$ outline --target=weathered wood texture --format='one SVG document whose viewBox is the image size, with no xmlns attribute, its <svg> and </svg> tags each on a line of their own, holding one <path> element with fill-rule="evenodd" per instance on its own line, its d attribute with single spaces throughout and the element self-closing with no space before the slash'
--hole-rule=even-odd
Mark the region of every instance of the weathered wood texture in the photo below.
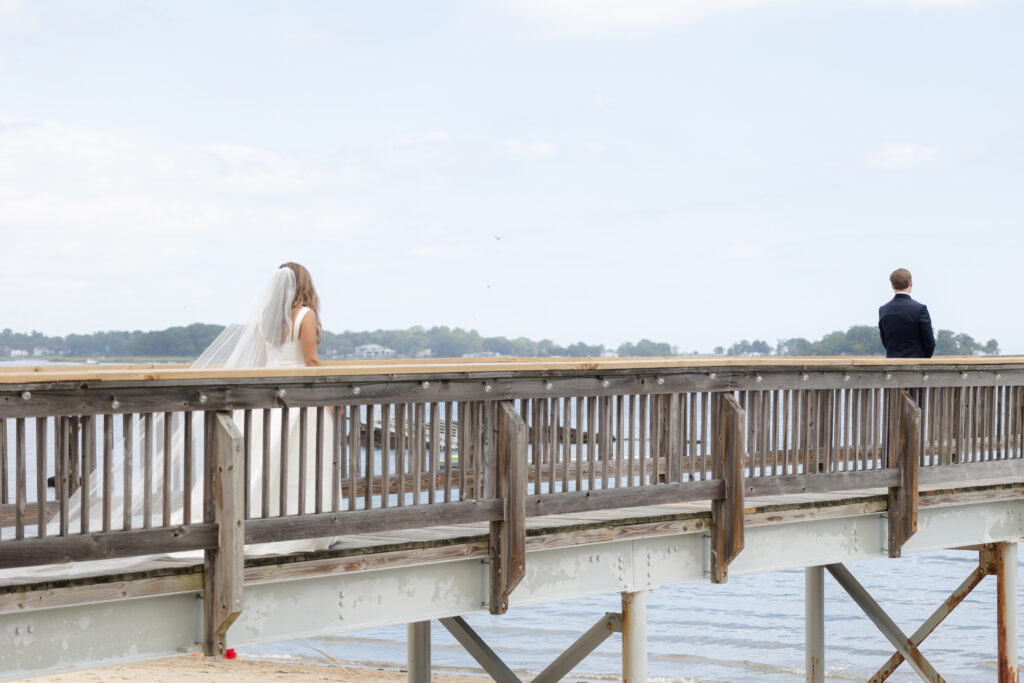
<svg viewBox="0 0 1024 683">
<path fill-rule="evenodd" d="M 508 610 L 508 597 L 525 575 L 526 549 L 526 497 L 527 487 L 526 470 L 527 448 L 527 432 L 525 424 L 510 402 L 504 400 L 498 404 L 497 415 L 496 482 L 496 495 L 502 499 L 502 518 L 490 523 L 490 566 L 489 609 L 492 614 L 503 614 Z"/>
<path fill-rule="evenodd" d="M 521 463 L 526 482 L 523 517 L 603 510 L 655 503 L 710 501 L 735 508 L 740 497 L 885 488 L 904 493 L 891 507 L 895 512 L 912 506 L 909 463 L 890 469 L 887 451 L 916 436 L 900 427 L 897 388 L 910 388 L 920 407 L 918 483 L 963 482 L 979 476 L 1023 477 L 1024 360 L 971 358 L 910 362 L 875 359 L 714 359 L 388 363 L 339 365 L 289 374 L 169 371 L 154 368 L 0 371 L 0 478 L 6 477 L 0 519 L 13 530 L 0 541 L 0 553 L 29 563 L 47 558 L 91 559 L 124 554 L 130 545 L 113 537 L 136 529 L 153 530 L 139 553 L 206 547 L 193 505 L 211 485 L 210 464 L 195 457 L 211 438 L 204 415 L 227 409 L 242 428 L 246 542 L 311 538 L 437 524 L 505 520 L 500 439 L 497 406 L 506 402 L 524 428 Z M 722 434 L 717 411 L 724 404 L 741 409 L 730 441 Z M 52 520 L 37 514 L 46 472 L 54 472 L 55 504 L 45 507 Z"/>
<path fill-rule="evenodd" d="M 921 429 L 921 410 L 914 399 L 906 392 L 900 392 L 898 399 L 899 422 L 894 430 L 897 434 L 893 465 L 899 473 L 898 485 L 889 488 L 888 523 L 889 528 L 888 541 L 888 553 L 891 558 L 900 557 L 903 545 L 917 530 L 920 445 Z"/>
<path fill-rule="evenodd" d="M 728 566 L 744 547 L 744 496 L 742 454 L 743 435 L 742 426 L 745 412 L 731 395 L 724 395 L 718 398 L 715 451 L 716 455 L 713 476 L 724 481 L 724 497 L 712 502 L 711 577 L 713 583 L 726 583 L 728 576 Z"/>
<path fill-rule="evenodd" d="M 242 611 L 244 576 L 243 528 L 244 520 L 244 481 L 243 437 L 228 413 L 217 413 L 212 423 L 213 438 L 206 452 L 206 459 L 212 463 L 212 486 L 206 490 L 205 506 L 212 515 L 206 521 L 216 523 L 218 530 L 217 546 L 206 550 L 204 576 L 204 654 L 210 656 L 224 654 L 226 631 Z"/>
</svg>

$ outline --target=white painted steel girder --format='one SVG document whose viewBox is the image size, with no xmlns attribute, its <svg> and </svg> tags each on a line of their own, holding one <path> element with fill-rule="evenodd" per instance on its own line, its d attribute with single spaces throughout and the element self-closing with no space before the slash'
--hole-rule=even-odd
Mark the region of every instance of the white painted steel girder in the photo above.
<svg viewBox="0 0 1024 683">
<path fill-rule="evenodd" d="M 244 610 L 227 634 L 230 647 L 342 632 L 487 611 L 489 570 L 485 560 L 470 558 L 246 585 Z M 202 635 L 202 601 L 194 592 L 6 614 L 0 614 L 0 678 L 7 679 L 149 659 L 197 651 Z M 511 606 L 549 602 L 599 594 L 640 591 L 678 583 L 706 581 L 710 571 L 708 534 L 697 532 L 529 551 L 526 576 L 511 596 Z M 746 527 L 746 546 L 730 567 L 731 576 L 886 557 L 887 523 L 883 513 Z M 1018 539 L 1024 536 L 1024 500 L 1000 501 L 920 508 L 917 533 L 904 547 L 904 554 Z"/>
</svg>

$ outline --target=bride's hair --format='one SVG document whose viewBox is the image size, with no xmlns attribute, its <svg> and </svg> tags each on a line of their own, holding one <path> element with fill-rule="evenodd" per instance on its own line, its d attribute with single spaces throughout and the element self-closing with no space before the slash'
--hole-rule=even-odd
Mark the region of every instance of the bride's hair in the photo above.
<svg viewBox="0 0 1024 683">
<path fill-rule="evenodd" d="M 279 267 L 288 268 L 294 272 L 296 281 L 295 292 L 292 306 L 306 306 L 314 312 L 316 321 L 316 340 L 319 345 L 321 341 L 320 302 L 319 297 L 314 287 L 311 275 L 305 267 L 295 262 L 286 262 Z"/>
</svg>

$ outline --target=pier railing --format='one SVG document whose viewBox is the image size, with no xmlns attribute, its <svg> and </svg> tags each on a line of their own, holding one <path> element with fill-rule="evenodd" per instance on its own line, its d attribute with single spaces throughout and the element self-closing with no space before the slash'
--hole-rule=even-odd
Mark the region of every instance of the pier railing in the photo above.
<svg viewBox="0 0 1024 683">
<path fill-rule="evenodd" d="M 490 521 L 494 547 L 517 548 L 524 517 L 682 501 L 713 501 L 714 522 L 724 530 L 730 524 L 739 538 L 723 539 L 721 581 L 730 555 L 742 547 L 742 497 L 879 487 L 896 490 L 920 483 L 1022 476 L 1024 358 L 969 358 L 898 361 L 874 358 L 509 360 L 349 363 L 292 371 L 202 371 L 154 366 L 9 368 L 0 370 L 0 567 L 12 567 L 216 548 L 224 541 L 222 519 L 236 519 L 246 544 L 328 538 L 383 530 Z M 501 560 L 504 597 L 523 573 L 516 551 Z M 238 468 L 239 482 L 233 496 L 224 481 L 224 467 Z M 906 421 L 920 420 L 911 440 Z"/>
</svg>

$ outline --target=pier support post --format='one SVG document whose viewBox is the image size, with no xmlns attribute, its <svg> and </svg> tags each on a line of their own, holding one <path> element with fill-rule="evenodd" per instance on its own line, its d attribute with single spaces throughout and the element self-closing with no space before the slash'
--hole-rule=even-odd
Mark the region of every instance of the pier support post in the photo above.
<svg viewBox="0 0 1024 683">
<path fill-rule="evenodd" d="M 824 679 L 824 566 L 814 566 L 805 568 L 805 657 L 806 677 L 807 683 L 823 683 Z"/>
<path fill-rule="evenodd" d="M 424 621 L 407 624 L 407 657 L 408 679 L 409 683 L 430 683 L 431 677 L 431 652 L 430 621 Z"/>
<path fill-rule="evenodd" d="M 646 591 L 622 592 L 622 666 L 623 682 L 628 683 L 641 683 L 647 680 L 647 649 L 646 626 Z"/>
<path fill-rule="evenodd" d="M 1018 683 L 1019 673 L 1017 606 L 1017 544 L 1010 542 L 996 544 L 996 557 L 998 569 L 997 587 L 998 682 L 1003 683 Z"/>
<path fill-rule="evenodd" d="M 205 458 L 204 521 L 218 523 L 218 547 L 205 550 L 204 593 L 204 654 L 208 656 L 222 655 L 226 647 L 226 631 L 242 611 L 244 558 L 244 485 L 242 452 L 243 438 L 228 412 L 207 412 L 205 418 Z"/>
</svg>

